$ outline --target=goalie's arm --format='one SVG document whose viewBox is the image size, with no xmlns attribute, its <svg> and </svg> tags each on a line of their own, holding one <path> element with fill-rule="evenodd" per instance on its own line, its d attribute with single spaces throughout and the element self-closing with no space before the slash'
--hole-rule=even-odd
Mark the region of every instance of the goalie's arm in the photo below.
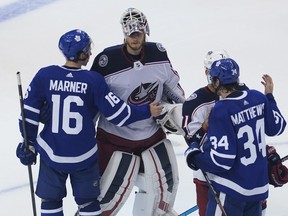
<svg viewBox="0 0 288 216">
<path fill-rule="evenodd" d="M 178 85 L 175 87 L 173 89 L 166 85 L 164 85 L 163 94 L 169 99 L 176 103 L 184 103 L 185 99 L 184 90 L 183 92 L 182 88 Z"/>
</svg>

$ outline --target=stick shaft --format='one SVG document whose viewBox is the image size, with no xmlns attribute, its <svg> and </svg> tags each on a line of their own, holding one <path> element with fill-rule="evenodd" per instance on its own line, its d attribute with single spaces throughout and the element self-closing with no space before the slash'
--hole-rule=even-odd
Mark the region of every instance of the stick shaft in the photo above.
<svg viewBox="0 0 288 216">
<path fill-rule="evenodd" d="M 284 156 L 282 159 L 281 157 L 281 162 L 285 162 L 284 161 L 288 160 L 288 155 Z"/>
<path fill-rule="evenodd" d="M 18 89 L 20 106 L 22 119 L 23 134 L 24 142 L 26 149 L 28 149 L 28 142 L 27 135 L 25 118 L 24 111 L 24 107 L 23 96 L 21 79 L 20 72 L 18 72 L 16 73 L 17 79 Z M 31 165 L 28 165 L 28 173 L 29 179 L 30 189 L 32 204 L 33 212 L 33 216 L 37 216 L 36 209 L 35 195 L 34 191 L 33 178 Z"/>
<path fill-rule="evenodd" d="M 218 204 L 218 206 L 220 209 L 223 215 L 223 216 L 227 216 L 227 214 L 217 194 L 217 193 L 212 185 L 212 184 L 207 174 L 207 173 L 202 171 L 203 174 L 206 180 L 208 186 L 212 192 L 217 204 Z"/>
<path fill-rule="evenodd" d="M 184 212 L 178 215 L 181 216 L 187 216 L 191 214 L 191 213 L 196 211 L 197 209 L 198 211 L 198 206 L 196 205 L 192 207 Z"/>
</svg>

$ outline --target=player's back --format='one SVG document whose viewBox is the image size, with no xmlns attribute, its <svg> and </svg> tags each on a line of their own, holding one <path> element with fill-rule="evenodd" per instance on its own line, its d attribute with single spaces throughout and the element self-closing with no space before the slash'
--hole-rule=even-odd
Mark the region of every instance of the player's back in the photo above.
<svg viewBox="0 0 288 216">
<path fill-rule="evenodd" d="M 278 111 L 277 118 L 283 118 L 276 104 L 276 102 L 272 94 L 266 95 L 256 90 L 245 90 L 247 91 L 237 92 L 233 93 L 226 98 L 218 102 L 217 106 L 224 106 L 227 111 L 234 126 L 237 130 L 246 125 L 248 125 L 253 128 L 259 128 L 259 120 L 263 121 L 264 133 L 270 136 L 273 136 L 279 133 L 283 132 L 283 128 L 285 127 L 285 119 L 281 126 L 281 122 L 276 121 L 275 118 L 276 113 Z"/>
<path fill-rule="evenodd" d="M 46 101 L 49 107 L 50 117 L 37 139 L 39 145 L 37 149 L 41 154 L 41 157 L 46 159 L 52 166 L 62 169 L 62 163 L 66 163 L 65 168 L 74 170 L 74 166 L 84 166 L 96 159 L 90 156 L 97 152 L 97 148 L 95 138 L 95 126 L 94 119 L 99 110 L 98 107 L 101 103 L 99 98 L 104 97 L 104 94 L 101 94 L 103 87 L 104 80 L 102 76 L 96 73 L 92 73 L 86 70 L 56 66 L 49 66 L 40 70 L 32 81 L 30 86 L 31 90 L 27 94 L 33 94 L 33 100 L 26 99 L 26 104 L 39 110 L 42 105 L 41 101 Z"/>
<path fill-rule="evenodd" d="M 215 145 L 217 153 L 211 150 L 219 164 L 216 166 L 219 171 L 216 175 L 219 179 L 217 187 L 239 199 L 254 200 L 259 200 L 267 198 L 268 184 L 267 164 L 266 155 L 265 129 L 267 120 L 272 124 L 275 124 L 273 119 L 269 113 L 271 112 L 268 101 L 265 95 L 255 90 L 248 90 L 241 92 L 235 92 L 216 103 L 211 115 L 208 134 L 208 138 L 213 146 Z M 219 122 L 226 126 L 220 127 L 212 123 Z M 222 184 L 228 180 L 235 184 Z M 262 190 L 258 192 L 254 191 L 257 188 Z M 225 172 L 220 172 L 224 168 Z"/>
<path fill-rule="evenodd" d="M 240 158 L 244 157 L 246 159 L 241 159 L 241 163 L 246 166 L 249 164 L 253 164 L 258 157 L 264 158 L 265 154 L 265 117 L 266 119 L 265 110 L 265 106 L 267 106 L 268 102 L 264 94 L 254 90 L 250 90 L 246 91 L 233 93 L 226 98 L 221 100 L 215 104 L 214 110 L 212 110 L 213 115 L 211 121 L 211 126 L 213 130 L 208 136 L 215 135 L 219 138 L 226 136 L 228 141 L 231 155 L 236 153 Z M 217 119 L 222 119 L 222 121 L 226 126 L 223 131 L 217 131 L 217 128 L 213 128 L 213 122 Z M 252 145 L 248 148 L 247 144 L 251 144 Z M 217 117 L 213 119 L 215 115 Z"/>
</svg>

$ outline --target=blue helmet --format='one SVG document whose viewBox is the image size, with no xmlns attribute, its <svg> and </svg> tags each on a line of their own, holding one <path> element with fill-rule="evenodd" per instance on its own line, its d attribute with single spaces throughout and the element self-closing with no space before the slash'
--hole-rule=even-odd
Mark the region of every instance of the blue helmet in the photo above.
<svg viewBox="0 0 288 216">
<path fill-rule="evenodd" d="M 231 58 L 227 58 L 225 59 L 221 59 L 217 61 L 213 62 L 212 66 L 211 64 L 210 74 L 211 78 L 215 77 L 219 79 L 220 83 L 223 85 L 227 84 L 238 83 L 239 81 L 239 77 L 240 73 L 238 64 L 232 59 Z"/>
<path fill-rule="evenodd" d="M 84 52 L 86 54 L 91 51 L 90 50 L 90 45 L 92 41 L 91 40 L 87 33 L 81 30 L 77 29 L 68 32 L 61 36 L 59 40 L 58 46 L 61 51 L 66 58 L 68 60 L 69 60 L 73 61 L 78 60 L 78 56 L 80 52 Z"/>
</svg>

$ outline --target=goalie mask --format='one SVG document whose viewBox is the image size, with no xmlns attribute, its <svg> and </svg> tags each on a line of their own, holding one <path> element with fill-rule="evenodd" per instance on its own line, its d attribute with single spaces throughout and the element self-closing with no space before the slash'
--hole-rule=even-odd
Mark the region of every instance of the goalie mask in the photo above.
<svg viewBox="0 0 288 216">
<path fill-rule="evenodd" d="M 204 67 L 210 69 L 211 69 L 211 66 L 213 62 L 221 59 L 229 58 L 229 57 L 228 53 L 224 50 L 216 50 L 214 51 L 209 51 L 204 59 Z"/>
<path fill-rule="evenodd" d="M 205 57 L 204 60 L 204 66 L 208 72 L 211 68 L 212 63 L 215 61 L 226 58 L 230 58 L 229 57 L 228 53 L 224 50 L 216 50 L 214 51 L 208 51 L 208 52 Z M 209 73 L 206 73 L 208 84 L 211 84 L 211 78 Z"/>
<path fill-rule="evenodd" d="M 143 32 L 148 35 L 150 35 L 150 31 L 148 23 L 145 15 L 140 11 L 134 8 L 128 8 L 123 14 L 121 17 L 120 22 L 121 23 L 124 35 L 124 37 L 127 37 L 131 35 L 132 33 L 137 32 Z"/>
</svg>

